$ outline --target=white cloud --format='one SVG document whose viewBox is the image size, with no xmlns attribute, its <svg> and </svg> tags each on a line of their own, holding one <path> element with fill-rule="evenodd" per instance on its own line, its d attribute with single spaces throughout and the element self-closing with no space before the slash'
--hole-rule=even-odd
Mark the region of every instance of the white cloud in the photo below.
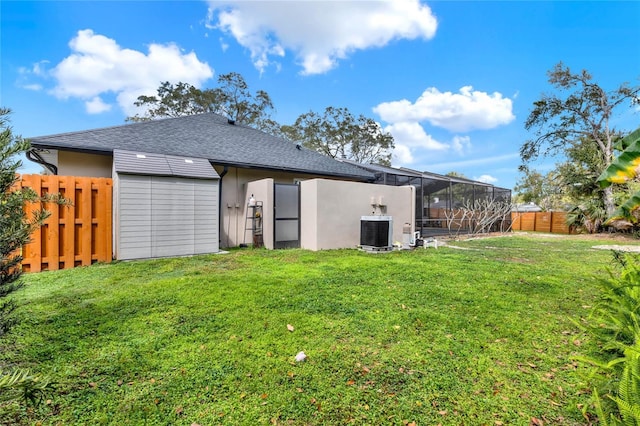
<svg viewBox="0 0 640 426">
<path fill-rule="evenodd" d="M 219 40 L 222 51 L 225 52 L 228 50 L 229 46 L 229 44 L 225 42 L 224 38 L 220 37 Z"/>
<path fill-rule="evenodd" d="M 426 154 L 444 153 L 448 151 L 453 151 L 459 155 L 464 155 L 471 149 L 471 140 L 469 136 L 454 136 L 450 142 L 442 142 L 435 139 L 430 135 L 426 133 L 424 128 L 418 122 L 399 122 L 385 127 L 384 131 L 389 132 L 394 138 L 395 147 L 393 155 L 394 163 L 402 166 L 411 164 L 415 162 L 415 158 Z"/>
<path fill-rule="evenodd" d="M 410 148 L 404 145 L 399 143 L 394 143 L 395 146 L 393 150 L 392 157 L 392 164 L 408 165 L 413 163 L 414 159 L 412 154 Z"/>
<path fill-rule="evenodd" d="M 512 110 L 512 100 L 504 97 L 499 93 L 490 94 L 473 90 L 470 85 L 460 88 L 459 93 L 441 92 L 434 87 L 426 89 L 414 103 L 405 99 L 377 104 L 372 110 L 387 124 L 385 129 L 392 134 L 396 142 L 409 152 L 413 161 L 422 163 L 425 159 L 443 158 L 443 154 L 449 156 L 463 156 L 472 151 L 471 138 L 466 135 L 453 135 L 449 141 L 439 141 L 429 134 L 423 125 L 425 123 L 454 132 L 464 132 L 474 130 L 485 130 L 508 124 L 515 119 Z M 446 163 L 439 163 L 424 167 L 425 170 L 442 171 Z M 467 165 L 464 161 L 450 162 L 447 170 L 454 169 L 460 165 Z M 397 154 L 397 161 L 401 161 L 405 156 Z"/>
<path fill-rule="evenodd" d="M 487 174 L 484 174 L 478 177 L 474 177 L 473 180 L 486 183 L 492 184 L 498 182 L 498 179 L 492 176 Z"/>
<path fill-rule="evenodd" d="M 42 79 L 47 78 L 47 72 L 46 67 L 49 62 L 45 60 L 37 62 L 31 68 L 23 67 L 18 68 L 18 73 L 19 77 L 16 83 L 17 86 L 27 90 L 36 91 L 43 90 L 43 84 L 31 82 L 35 79 Z"/>
<path fill-rule="evenodd" d="M 96 96 L 90 100 L 85 102 L 86 109 L 89 114 L 97 114 L 111 110 L 112 106 L 106 103 L 98 96 Z"/>
<path fill-rule="evenodd" d="M 470 137 L 466 136 L 459 136 L 455 135 L 453 139 L 451 145 L 454 151 L 461 155 L 470 149 L 471 145 Z"/>
<path fill-rule="evenodd" d="M 18 69 L 18 73 L 22 76 L 27 76 L 32 75 L 40 77 L 45 77 L 47 73 L 46 67 L 49 62 L 50 61 L 44 60 L 38 62 L 33 64 L 32 68 L 20 67 Z"/>
<path fill-rule="evenodd" d="M 34 64 L 32 70 L 33 74 L 42 77 L 46 75 L 47 71 L 46 67 L 49 63 L 50 62 L 46 60 L 42 60 L 37 63 Z"/>
<path fill-rule="evenodd" d="M 44 87 L 40 84 L 35 83 L 33 84 L 25 84 L 21 86 L 22 88 L 33 91 L 41 91 L 43 88 Z"/>
<path fill-rule="evenodd" d="M 422 126 L 416 122 L 399 122 L 385 127 L 384 130 L 392 134 L 395 142 L 410 148 L 421 148 L 429 150 L 433 150 L 442 151 L 448 149 L 448 145 L 435 140 L 432 136 L 427 134 Z"/>
<path fill-rule="evenodd" d="M 77 98 L 85 100 L 88 112 L 95 113 L 106 111 L 107 104 L 98 96 L 108 93 L 115 94 L 119 105 L 128 116 L 138 112 L 133 103 L 140 94 L 154 95 L 161 81 L 186 82 L 198 87 L 213 76 L 213 71 L 207 63 L 199 61 L 194 52 L 184 53 L 174 43 L 149 45 L 147 53 L 120 47 L 114 40 L 87 29 L 80 31 L 69 43 L 72 53 L 55 66 L 51 72 L 57 84 L 51 92 L 60 99 Z"/>
<path fill-rule="evenodd" d="M 435 34 L 438 22 L 429 7 L 416 0 L 359 1 L 271 1 L 209 0 L 208 27 L 219 29 L 232 36 L 241 45 L 249 50 L 255 66 L 262 71 L 273 62 L 274 57 L 283 57 L 288 49 L 294 53 L 305 74 L 317 74 L 324 73 L 336 67 L 339 61 L 355 51 L 376 47 L 383 47 L 394 40 L 403 39 L 431 39 Z"/>
<path fill-rule="evenodd" d="M 435 87 L 427 88 L 414 104 L 406 99 L 382 103 L 372 109 L 386 122 L 392 123 L 412 121 L 417 123 L 427 121 L 432 125 L 456 132 L 461 132 L 490 129 L 510 123 L 515 117 L 512 112 L 512 100 L 504 97 L 498 91 L 491 94 L 473 90 L 472 85 L 460 88 L 459 93 L 441 92 Z"/>
</svg>

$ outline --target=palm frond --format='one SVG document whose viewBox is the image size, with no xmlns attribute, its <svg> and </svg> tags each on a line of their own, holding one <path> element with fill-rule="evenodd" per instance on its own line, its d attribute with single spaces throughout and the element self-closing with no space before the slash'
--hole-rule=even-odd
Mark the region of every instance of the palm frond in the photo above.
<svg viewBox="0 0 640 426">
<path fill-rule="evenodd" d="M 0 370 L 0 402 L 6 402 L 20 399 L 27 404 L 38 405 L 42 400 L 47 392 L 51 391 L 55 386 L 47 377 L 35 376 L 31 374 L 30 370 L 24 369 L 19 369 L 12 372 L 5 373 Z"/>
</svg>

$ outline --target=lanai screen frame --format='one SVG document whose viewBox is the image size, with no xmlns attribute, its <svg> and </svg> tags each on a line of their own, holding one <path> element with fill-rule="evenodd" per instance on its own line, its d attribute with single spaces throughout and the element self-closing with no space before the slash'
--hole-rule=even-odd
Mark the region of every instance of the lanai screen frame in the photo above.
<svg viewBox="0 0 640 426">
<path fill-rule="evenodd" d="M 410 185 L 415 187 L 416 200 L 415 229 L 424 237 L 435 237 L 441 235 L 447 235 L 451 232 L 447 224 L 447 213 L 450 217 L 454 210 L 463 206 L 467 203 L 482 199 L 490 199 L 503 201 L 511 203 L 511 190 L 468 179 L 412 170 L 403 168 L 395 168 L 366 164 L 357 164 L 361 167 L 375 174 L 376 178 L 373 183 L 395 186 L 403 186 Z M 465 233 L 470 231 L 468 223 L 455 223 L 455 233 Z M 496 227 L 495 231 L 511 229 L 510 216 Z"/>
</svg>

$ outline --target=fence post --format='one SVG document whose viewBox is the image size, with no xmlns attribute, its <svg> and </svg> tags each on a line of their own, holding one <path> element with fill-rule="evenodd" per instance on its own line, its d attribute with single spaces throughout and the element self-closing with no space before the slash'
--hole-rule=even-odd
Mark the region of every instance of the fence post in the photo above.
<svg viewBox="0 0 640 426">
<path fill-rule="evenodd" d="M 61 260 L 64 264 L 63 268 L 67 269 L 75 267 L 75 208 L 76 204 L 75 183 L 75 179 L 70 176 L 65 176 L 60 178 L 63 197 L 69 202 L 70 206 L 61 206 L 63 219 L 59 222 L 64 230 L 60 233 L 62 247 Z"/>
<path fill-rule="evenodd" d="M 87 266 L 92 264 L 92 218 L 91 181 L 88 179 L 76 179 L 76 187 L 80 189 L 80 200 L 79 205 L 80 209 L 76 215 L 76 220 L 81 230 L 79 243 L 80 247 L 79 259 L 82 266 Z"/>
<path fill-rule="evenodd" d="M 54 203 L 46 203 L 45 209 L 49 212 L 49 216 L 42 228 L 46 238 L 45 249 L 45 257 L 43 260 L 49 270 L 59 270 L 59 207 Z M 59 193 L 59 180 L 54 176 L 42 176 L 43 186 L 41 195 L 51 194 L 55 194 Z"/>
<path fill-rule="evenodd" d="M 31 236 L 31 242 L 23 247 L 23 262 L 28 264 L 28 270 L 32 272 L 38 272 L 42 270 L 42 229 L 37 229 Z M 22 188 L 29 187 L 37 194 L 40 195 L 42 191 L 40 175 L 25 175 L 22 180 Z M 37 207 L 32 203 L 30 203 L 25 206 L 25 210 L 28 218 L 32 218 L 37 209 Z"/>
</svg>

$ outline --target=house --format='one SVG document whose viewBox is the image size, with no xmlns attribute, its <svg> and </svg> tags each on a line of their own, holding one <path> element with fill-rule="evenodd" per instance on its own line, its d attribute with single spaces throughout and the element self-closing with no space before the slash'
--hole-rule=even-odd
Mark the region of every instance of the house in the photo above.
<svg viewBox="0 0 640 426">
<path fill-rule="evenodd" d="M 32 148 L 27 157 L 41 164 L 52 173 L 65 176 L 109 177 L 113 179 L 114 258 L 127 259 L 215 252 L 222 248 L 262 242 L 267 248 L 300 247 L 314 250 L 357 246 L 360 216 L 370 214 L 385 214 L 394 216 L 393 229 L 399 240 L 404 223 L 415 223 L 415 189 L 411 187 L 394 187 L 374 184 L 375 174 L 350 163 L 338 161 L 290 142 L 237 123 L 217 114 L 208 113 L 53 135 L 30 138 Z"/>
<path fill-rule="evenodd" d="M 543 212 L 542 208 L 533 202 L 530 202 L 526 203 L 521 203 L 515 204 L 513 208 L 513 212 L 519 213 L 530 212 Z"/>
</svg>

